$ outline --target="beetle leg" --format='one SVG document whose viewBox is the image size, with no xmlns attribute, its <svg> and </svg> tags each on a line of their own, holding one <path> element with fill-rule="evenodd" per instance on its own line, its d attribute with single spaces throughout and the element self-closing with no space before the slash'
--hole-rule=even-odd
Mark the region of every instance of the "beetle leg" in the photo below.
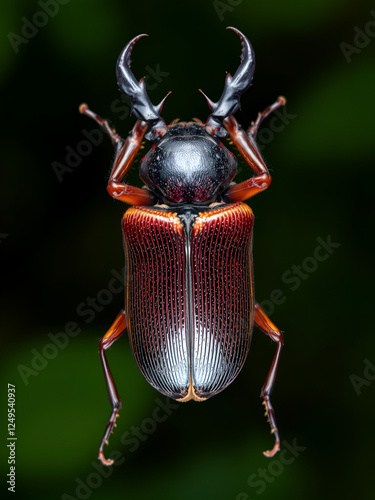
<svg viewBox="0 0 375 500">
<path fill-rule="evenodd" d="M 116 154 L 107 188 L 108 193 L 114 198 L 132 205 L 138 205 L 149 206 L 155 204 L 155 198 L 149 190 L 128 185 L 121 182 L 125 176 L 129 169 L 142 144 L 142 140 L 147 128 L 147 124 L 145 122 L 138 120 L 126 140 L 122 138 L 109 126 L 108 122 L 92 111 L 88 108 L 87 104 L 82 104 L 79 109 L 81 113 L 86 115 L 93 119 L 107 132 L 116 148 Z"/>
<path fill-rule="evenodd" d="M 258 114 L 258 116 L 255 122 L 253 122 L 247 131 L 247 134 L 252 136 L 255 139 L 256 136 L 260 125 L 265 118 L 270 114 L 280 107 L 285 105 L 286 103 L 286 99 L 282 96 L 280 96 L 274 103 Z"/>
<path fill-rule="evenodd" d="M 100 341 L 99 346 L 99 351 L 105 377 L 106 384 L 112 408 L 112 412 L 107 424 L 105 432 L 100 445 L 98 458 L 105 465 L 112 465 L 113 460 L 105 458 L 103 451 L 104 445 L 109 443 L 108 442 L 109 437 L 115 425 L 116 419 L 119 415 L 117 414 L 121 407 L 121 403 L 116 388 L 106 357 L 105 352 L 124 332 L 126 328 L 125 312 L 122 309 L 121 311 L 110 328 Z"/>
<path fill-rule="evenodd" d="M 275 436 L 275 444 L 272 450 L 263 452 L 265 456 L 270 457 L 274 456 L 280 450 L 280 440 L 273 408 L 270 400 L 270 396 L 272 392 L 276 376 L 276 374 L 279 362 L 281 349 L 283 345 L 283 334 L 266 315 L 260 306 L 256 302 L 255 307 L 255 319 L 254 317 L 255 324 L 275 342 L 277 342 L 277 349 L 269 371 L 267 377 L 266 381 L 261 390 L 261 397 L 263 397 L 263 404 L 265 405 L 266 415 L 270 424 L 271 431 Z"/>
<path fill-rule="evenodd" d="M 245 160 L 251 168 L 257 175 L 244 182 L 230 186 L 223 194 L 224 201 L 231 203 L 243 201 L 266 189 L 271 182 L 271 177 L 252 136 L 248 136 L 244 130 L 243 130 L 232 115 L 224 120 L 224 124 L 228 131 L 233 142 Z"/>
<path fill-rule="evenodd" d="M 121 141 L 125 142 L 124 141 L 116 132 L 115 130 L 110 127 L 107 121 L 102 118 L 97 114 L 88 108 L 87 104 L 84 103 L 79 106 L 79 110 L 81 114 L 86 114 L 84 115 L 88 116 L 98 123 L 107 133 L 110 137 L 111 140 L 114 145 L 118 142 Z"/>
</svg>

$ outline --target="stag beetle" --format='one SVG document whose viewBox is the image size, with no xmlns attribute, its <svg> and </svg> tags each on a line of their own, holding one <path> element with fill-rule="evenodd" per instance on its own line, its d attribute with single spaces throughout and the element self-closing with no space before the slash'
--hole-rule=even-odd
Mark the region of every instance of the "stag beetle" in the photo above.
<svg viewBox="0 0 375 500">
<path fill-rule="evenodd" d="M 239 35 L 242 45 L 241 62 L 233 77 L 227 73 L 223 92 L 218 102 L 214 102 L 204 95 L 211 110 L 206 124 L 197 119 L 188 123 L 175 120 L 168 127 L 160 114 L 166 97 L 156 106 L 150 102 L 144 79 L 137 81 L 130 68 L 130 56 L 134 45 L 144 34 L 138 35 L 127 44 L 118 58 L 116 69 L 117 81 L 121 91 L 130 99 L 133 114 L 137 120 L 128 138 L 124 140 L 100 117 L 82 103 L 80 112 L 92 118 L 105 129 L 117 150 L 107 189 L 112 197 L 134 206 L 125 211 L 122 221 L 125 254 L 125 306 L 100 342 L 100 355 L 112 409 L 99 450 L 99 460 L 109 466 L 113 461 L 104 457 L 103 449 L 114 427 L 121 404 L 104 352 L 127 330 L 134 357 L 144 377 L 158 391 L 178 401 L 203 401 L 225 389 L 238 375 L 248 354 L 254 323 L 278 345 L 261 394 L 275 442 L 273 449 L 263 453 L 270 458 L 279 450 L 280 441 L 270 396 L 274 385 L 284 335 L 271 321 L 254 298 L 252 255 L 253 212 L 244 201 L 267 188 L 272 180 L 255 141 L 259 125 L 266 116 L 286 102 L 283 96 L 261 113 L 247 132 L 242 130 L 233 115 L 240 107 L 240 97 L 251 84 L 255 66 L 254 51 L 248 39 L 237 29 L 229 27 Z M 145 186 L 140 188 L 125 184 L 123 180 L 142 144 L 143 137 L 153 144 L 139 164 L 139 174 Z M 237 169 L 236 156 L 221 143 L 228 136 L 256 175 L 238 184 L 233 182 Z"/>
</svg>

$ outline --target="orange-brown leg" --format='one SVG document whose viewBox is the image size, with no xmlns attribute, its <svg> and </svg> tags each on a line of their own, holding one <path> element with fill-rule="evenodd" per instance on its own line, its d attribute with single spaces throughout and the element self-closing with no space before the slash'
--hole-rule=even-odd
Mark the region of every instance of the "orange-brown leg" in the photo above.
<svg viewBox="0 0 375 500">
<path fill-rule="evenodd" d="M 244 130 L 243 130 L 232 115 L 224 120 L 224 124 L 230 135 L 232 141 L 239 151 L 242 156 L 248 164 L 257 175 L 242 183 L 233 185 L 227 189 L 223 196 L 224 201 L 231 203 L 243 201 L 266 189 L 269 185 L 271 181 L 271 177 L 252 136 L 248 136 Z"/>
<path fill-rule="evenodd" d="M 277 101 L 263 111 L 249 129 L 247 133 L 242 129 L 233 116 L 229 116 L 224 120 L 224 124 L 229 133 L 232 140 L 242 156 L 251 168 L 257 174 L 245 182 L 230 186 L 223 196 L 224 200 L 231 203 L 243 201 L 266 189 L 270 184 L 272 179 L 256 144 L 255 139 L 259 127 L 262 121 L 272 112 L 286 103 L 285 97 L 279 97 Z"/>
<path fill-rule="evenodd" d="M 122 309 L 121 311 L 112 325 L 105 335 L 104 335 L 99 344 L 99 351 L 105 377 L 106 384 L 112 408 L 112 412 L 107 424 L 105 432 L 100 445 L 98 457 L 104 465 L 110 465 L 114 462 L 105 458 L 103 451 L 104 445 L 109 443 L 108 442 L 109 437 L 115 425 L 116 419 L 119 415 L 117 414 L 121 407 L 121 402 L 117 392 L 115 384 L 106 358 L 105 351 L 107 349 L 123 334 L 126 328 L 125 312 Z"/>
<path fill-rule="evenodd" d="M 260 125 L 265 118 L 280 107 L 285 105 L 286 101 L 285 97 L 281 96 L 280 96 L 274 103 L 258 114 L 258 116 L 255 122 L 253 122 L 247 131 L 247 134 L 250 135 L 255 138 L 257 134 Z"/>
<path fill-rule="evenodd" d="M 86 115 L 93 119 L 107 132 L 116 148 L 116 154 L 110 177 L 107 188 L 107 190 L 112 197 L 132 205 L 138 205 L 149 206 L 155 204 L 156 201 L 153 195 L 149 190 L 128 185 L 121 182 L 131 165 L 142 144 L 142 140 L 147 128 L 147 124 L 145 122 L 138 120 L 126 140 L 122 138 L 109 126 L 108 122 L 89 109 L 86 104 L 82 104 L 79 109 L 81 113 Z"/>
<path fill-rule="evenodd" d="M 270 424 L 271 430 L 275 437 L 275 444 L 272 450 L 263 452 L 265 456 L 270 457 L 274 456 L 280 450 L 280 440 L 273 408 L 270 400 L 270 396 L 272 392 L 275 380 L 280 357 L 281 349 L 283 345 L 283 334 L 266 315 L 260 306 L 256 303 L 255 308 L 255 319 L 254 317 L 255 324 L 275 342 L 277 342 L 277 349 L 269 371 L 267 377 L 266 381 L 261 390 L 261 397 L 263 397 L 263 404 L 265 405 L 266 415 Z"/>
</svg>

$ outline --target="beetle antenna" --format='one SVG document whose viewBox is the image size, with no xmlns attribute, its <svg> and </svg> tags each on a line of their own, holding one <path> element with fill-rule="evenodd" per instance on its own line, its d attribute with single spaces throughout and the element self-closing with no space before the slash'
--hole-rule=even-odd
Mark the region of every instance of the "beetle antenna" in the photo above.
<svg viewBox="0 0 375 500">
<path fill-rule="evenodd" d="M 116 74 L 119 87 L 122 92 L 130 99 L 132 106 L 132 114 L 138 119 L 147 123 L 149 130 L 145 136 L 146 139 L 154 142 L 164 135 L 167 131 L 167 127 L 163 118 L 161 118 L 160 114 L 164 101 L 169 94 L 156 106 L 152 104 L 147 93 L 145 82 L 142 77 L 138 82 L 130 68 L 131 62 L 130 58 L 132 50 L 135 44 L 140 38 L 148 35 L 142 33 L 131 40 L 125 47 L 118 58 L 116 68 Z"/>
<path fill-rule="evenodd" d="M 240 99 L 245 90 L 250 86 L 253 76 L 255 68 L 255 57 L 253 49 L 248 39 L 237 29 L 233 27 L 227 27 L 239 35 L 242 45 L 241 62 L 236 72 L 233 77 L 227 73 L 223 92 L 218 102 L 215 103 L 205 96 L 212 112 L 207 121 L 206 125 L 206 129 L 211 135 L 215 135 L 221 137 L 225 137 L 227 132 L 223 125 L 225 118 L 234 114 L 240 107 Z"/>
</svg>

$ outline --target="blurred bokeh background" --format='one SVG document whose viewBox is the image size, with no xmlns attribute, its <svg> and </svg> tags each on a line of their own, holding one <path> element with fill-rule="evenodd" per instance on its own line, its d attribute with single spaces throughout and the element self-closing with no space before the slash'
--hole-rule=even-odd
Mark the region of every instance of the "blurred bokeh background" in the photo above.
<svg viewBox="0 0 375 500">
<path fill-rule="evenodd" d="M 370 486 L 373 442 L 375 358 L 371 299 L 370 254 L 365 251 L 373 208 L 372 180 L 375 103 L 375 4 L 345 0 L 269 1 L 223 0 L 178 2 L 174 1 L 67 0 L 5 1 L 0 6 L 1 157 L 0 184 L 2 221 L 0 227 L 2 360 L 1 365 L 1 490 L 7 493 L 7 383 L 16 386 L 16 497 L 103 499 L 111 498 L 180 499 L 331 498 L 373 498 Z M 235 72 L 241 50 L 237 35 L 224 29 L 231 24 L 246 34 L 255 48 L 257 67 L 252 87 L 244 96 L 237 118 L 246 128 L 260 111 L 282 94 L 289 100 L 285 109 L 265 122 L 258 141 L 274 179 L 269 189 L 250 201 L 256 217 L 254 251 L 256 296 L 286 337 L 273 400 L 285 452 L 267 460 L 261 452 L 273 445 L 259 395 L 275 350 L 274 344 L 256 329 L 246 366 L 229 389 L 204 404 L 177 405 L 150 388 L 137 369 L 125 335 L 107 354 L 124 406 L 106 452 L 117 451 L 118 462 L 109 470 L 99 466 L 95 456 L 110 410 L 98 354 L 98 342 L 122 307 L 123 290 L 117 276 L 123 272 L 123 253 L 120 220 L 126 206 L 109 198 L 105 188 L 114 152 L 108 137 L 98 138 L 95 123 L 78 113 L 78 104 L 86 102 L 126 136 L 135 121 L 116 86 L 115 63 L 121 48 L 136 34 L 147 32 L 151 37 L 139 42 L 133 53 L 133 71 L 139 77 L 148 75 L 149 94 L 154 103 L 173 90 L 162 111 L 165 120 L 208 117 L 207 103 L 196 89 L 201 88 L 214 100 L 220 96 L 226 71 Z M 242 161 L 239 166 L 239 182 L 250 175 Z M 136 162 L 128 179 L 140 184 Z M 366 278 L 359 286 L 356 277 Z"/>
</svg>

